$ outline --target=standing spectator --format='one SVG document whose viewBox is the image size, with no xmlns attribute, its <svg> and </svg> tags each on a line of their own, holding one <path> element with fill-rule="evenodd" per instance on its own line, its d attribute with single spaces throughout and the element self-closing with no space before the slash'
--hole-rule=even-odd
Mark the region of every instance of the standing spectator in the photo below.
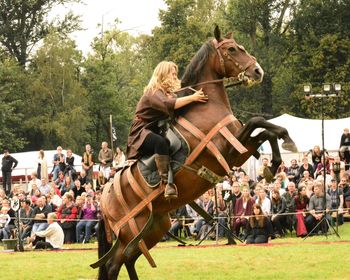
<svg viewBox="0 0 350 280">
<path fill-rule="evenodd" d="M 82 166 L 86 173 L 86 182 L 88 182 L 92 183 L 93 181 L 93 170 L 94 160 L 93 153 L 91 149 L 91 145 L 90 144 L 86 144 L 85 149 L 85 151 L 82 157 Z"/>
<path fill-rule="evenodd" d="M 234 182 L 232 185 L 231 190 L 231 194 L 227 199 L 227 195 L 225 195 L 224 200 L 228 202 L 229 210 L 230 215 L 233 215 L 235 210 L 235 206 L 236 202 L 242 195 L 240 188 L 240 186 L 238 182 Z"/>
<path fill-rule="evenodd" d="M 306 235 L 307 235 L 307 230 L 305 224 L 305 219 L 306 215 L 305 211 L 307 210 L 309 202 L 309 199 L 307 195 L 307 188 L 305 184 L 301 184 L 298 189 L 298 193 L 299 194 L 294 197 L 295 205 L 295 209 L 297 213 L 296 216 L 296 232 L 297 236 L 301 236 L 302 237 Z"/>
<path fill-rule="evenodd" d="M 118 146 L 116 149 L 116 154 L 115 152 L 113 163 L 113 167 L 115 167 L 117 171 L 118 170 L 124 167 L 126 160 L 125 154 L 124 153 L 122 149 Z"/>
<path fill-rule="evenodd" d="M 268 241 L 271 237 L 273 233 L 272 226 L 269 220 L 264 214 L 259 204 L 254 204 L 253 209 L 253 216 L 250 217 L 248 223 L 247 223 L 245 243 L 248 244 L 254 244 L 267 243 Z"/>
<path fill-rule="evenodd" d="M 20 224 L 22 235 L 21 233 L 21 238 L 22 240 L 29 236 L 32 230 L 34 214 L 34 212 L 33 208 L 30 207 L 31 203 L 31 201 L 29 200 L 23 200 L 25 201 L 21 201 L 21 206 L 19 214 L 20 218 Z"/>
<path fill-rule="evenodd" d="M 9 195 L 11 191 L 11 178 L 12 170 L 18 165 L 18 161 L 10 155 L 10 154 L 9 150 L 5 149 L 4 152 L 4 154 L 2 160 L 2 175 L 3 187 L 6 193 L 6 195 Z"/>
<path fill-rule="evenodd" d="M 347 128 L 345 128 L 341 137 L 340 144 L 339 153 L 342 160 L 346 159 L 345 158 L 345 152 L 348 151 L 349 151 L 350 143 L 350 138 L 349 129 Z"/>
<path fill-rule="evenodd" d="M 101 149 L 99 153 L 98 157 L 100 164 L 100 171 L 102 171 L 105 178 L 108 179 L 109 177 L 110 168 L 113 161 L 113 154 L 112 150 L 108 148 L 108 143 L 104 141 L 101 145 Z"/>
<path fill-rule="evenodd" d="M 75 180 L 77 175 L 76 176 L 76 171 L 74 167 L 74 157 L 71 149 L 67 149 L 67 153 L 65 165 L 65 171 L 64 173 L 72 178 L 72 180 Z"/>
<path fill-rule="evenodd" d="M 331 201 L 331 209 L 333 210 L 334 216 L 338 215 L 338 221 L 337 221 L 339 225 L 343 224 L 343 210 L 344 198 L 343 191 L 340 187 L 339 189 L 336 179 L 332 179 L 331 181 L 331 185 L 327 192 L 330 197 Z"/>
<path fill-rule="evenodd" d="M 97 213 L 97 204 L 93 199 L 92 194 L 87 194 L 85 202 L 82 208 L 82 214 L 80 219 L 82 219 L 77 223 L 76 228 L 76 240 L 79 244 L 83 242 L 83 240 L 87 243 L 89 242 L 91 235 L 91 231 L 94 226 L 95 226 L 97 217 L 96 215 Z"/>
<path fill-rule="evenodd" d="M 38 160 L 37 175 L 38 179 L 45 178 L 48 180 L 48 171 L 47 162 L 45 157 L 44 150 L 40 150 L 39 153 Z"/>
<path fill-rule="evenodd" d="M 311 164 L 309 164 L 308 159 L 307 157 L 304 157 L 302 161 L 303 164 L 300 166 L 299 170 L 299 174 L 304 174 L 304 171 L 308 171 L 311 177 L 312 175 L 313 177 L 314 171 L 314 170 Z"/>
<path fill-rule="evenodd" d="M 52 171 L 53 175 L 53 180 L 55 181 L 57 179 L 59 171 L 63 171 L 64 171 L 64 167 L 63 170 L 62 169 L 62 162 L 63 160 L 63 164 L 65 159 L 63 154 L 62 153 L 62 147 L 60 146 L 58 146 L 56 150 L 57 152 L 58 153 L 54 154 L 53 162 L 54 166 Z"/>
<path fill-rule="evenodd" d="M 281 214 L 285 213 L 286 204 L 285 199 L 281 196 L 279 191 L 277 190 L 273 190 L 272 192 L 271 207 L 272 211 L 270 212 L 272 213 L 271 220 L 273 227 L 274 228 L 276 233 L 276 237 L 284 237 L 283 225 L 285 224 L 285 220 L 286 216 Z"/>
<path fill-rule="evenodd" d="M 62 204 L 57 211 L 57 219 L 59 220 L 59 224 L 63 230 L 64 234 L 64 242 L 67 243 L 73 243 L 75 240 L 75 227 L 76 223 L 75 220 L 77 217 L 77 208 L 74 204 L 73 200 L 73 196 L 67 193 L 63 197 L 63 202 Z"/>
</svg>

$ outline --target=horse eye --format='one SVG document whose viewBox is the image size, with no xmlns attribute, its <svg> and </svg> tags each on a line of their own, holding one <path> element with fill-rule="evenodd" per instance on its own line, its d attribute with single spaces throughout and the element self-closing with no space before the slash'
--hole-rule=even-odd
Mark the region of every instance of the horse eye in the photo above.
<svg viewBox="0 0 350 280">
<path fill-rule="evenodd" d="M 229 47 L 228 50 L 229 52 L 233 53 L 237 50 L 233 47 Z"/>
</svg>

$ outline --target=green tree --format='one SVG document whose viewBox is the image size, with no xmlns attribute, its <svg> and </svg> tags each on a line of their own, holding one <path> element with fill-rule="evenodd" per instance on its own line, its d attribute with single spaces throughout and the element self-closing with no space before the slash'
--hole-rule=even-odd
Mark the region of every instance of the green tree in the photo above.
<svg viewBox="0 0 350 280">
<path fill-rule="evenodd" d="M 268 116 L 279 115 L 282 109 L 274 106 L 274 91 L 273 80 L 282 72 L 284 63 L 288 58 L 293 48 L 293 33 L 290 27 L 290 23 L 296 11 L 297 5 L 297 1 L 255 0 L 245 1 L 229 0 L 225 14 L 227 28 L 233 29 L 236 36 L 245 45 L 247 49 L 257 57 L 258 61 L 262 66 L 265 72 L 264 80 L 260 86 L 256 88 L 247 90 L 243 89 L 237 89 L 233 91 L 233 96 L 236 102 L 235 109 L 241 112 L 244 119 L 251 117 L 249 112 L 256 113 L 261 112 Z M 287 96 L 288 92 L 283 92 Z"/>
<path fill-rule="evenodd" d="M 103 37 L 95 37 L 93 44 L 93 52 L 88 57 L 84 65 L 83 83 L 88 93 L 88 110 L 92 120 L 89 131 L 91 136 L 91 142 L 95 148 L 99 147 L 102 141 L 109 141 L 110 137 L 109 120 L 109 116 L 113 115 L 113 123 L 116 128 L 118 138 L 117 145 L 124 145 L 126 141 L 131 120 L 139 94 L 143 91 L 135 77 L 140 76 L 136 54 L 138 46 L 134 38 L 130 35 L 115 28 L 104 32 Z"/>
<path fill-rule="evenodd" d="M 14 60 L 5 60 L 0 63 L 0 150 L 2 151 L 5 147 L 10 149 L 13 152 L 20 151 L 26 143 L 26 140 L 23 131 L 23 111 L 24 105 L 20 97 L 23 96 L 26 86 L 26 74 L 17 64 Z"/>
<path fill-rule="evenodd" d="M 48 13 L 57 5 L 76 2 L 80 2 L 80 0 L 11 0 L 9 1 L 0 1 L 0 43 L 11 56 L 17 59 L 17 60 L 22 66 L 26 64 L 29 54 L 35 45 L 40 41 L 54 29 L 63 34 L 68 34 L 80 28 L 79 25 L 79 19 L 70 12 L 61 20 L 56 19 L 50 22 L 47 19 Z"/>
<path fill-rule="evenodd" d="M 44 41 L 44 45 L 39 49 L 34 57 L 29 69 L 32 78 L 32 82 L 28 88 L 28 98 L 26 104 L 26 114 L 27 118 L 24 122 L 27 129 L 26 131 L 30 141 L 28 149 L 51 148 L 61 145 L 64 147 L 69 147 L 76 151 L 83 148 L 88 136 L 86 131 L 90 123 L 89 113 L 87 110 L 87 101 L 86 92 L 80 82 L 80 75 L 82 60 L 81 52 L 76 50 L 74 42 L 68 39 L 63 38 L 56 33 L 46 36 Z"/>
</svg>

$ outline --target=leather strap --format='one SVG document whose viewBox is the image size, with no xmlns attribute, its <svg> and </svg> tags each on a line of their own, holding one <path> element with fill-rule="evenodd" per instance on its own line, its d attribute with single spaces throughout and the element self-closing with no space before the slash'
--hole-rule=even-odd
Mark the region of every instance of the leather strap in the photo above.
<svg viewBox="0 0 350 280">
<path fill-rule="evenodd" d="M 228 115 L 218 123 L 211 129 L 207 135 L 206 135 L 189 121 L 182 117 L 177 118 L 177 122 L 184 128 L 201 141 L 193 150 L 185 162 L 186 165 L 191 165 L 202 152 L 205 148 L 209 149 L 228 174 L 231 170 L 227 162 L 222 154 L 216 146 L 212 141 L 213 137 L 220 133 L 236 150 L 242 154 L 248 151 L 233 135 L 226 127 L 229 124 L 233 123 L 237 119 L 232 115 Z"/>
</svg>

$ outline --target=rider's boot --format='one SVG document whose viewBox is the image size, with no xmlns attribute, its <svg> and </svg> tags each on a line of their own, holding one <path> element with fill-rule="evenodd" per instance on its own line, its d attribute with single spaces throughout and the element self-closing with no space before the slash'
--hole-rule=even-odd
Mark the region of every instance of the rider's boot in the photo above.
<svg viewBox="0 0 350 280">
<path fill-rule="evenodd" d="M 172 182 L 168 182 L 168 175 L 170 164 L 170 157 L 167 155 L 162 155 L 156 154 L 155 156 L 155 160 L 158 171 L 161 178 L 162 182 L 166 185 L 164 193 L 165 198 L 172 199 L 174 199 L 178 197 L 177 189 L 176 185 Z"/>
</svg>

